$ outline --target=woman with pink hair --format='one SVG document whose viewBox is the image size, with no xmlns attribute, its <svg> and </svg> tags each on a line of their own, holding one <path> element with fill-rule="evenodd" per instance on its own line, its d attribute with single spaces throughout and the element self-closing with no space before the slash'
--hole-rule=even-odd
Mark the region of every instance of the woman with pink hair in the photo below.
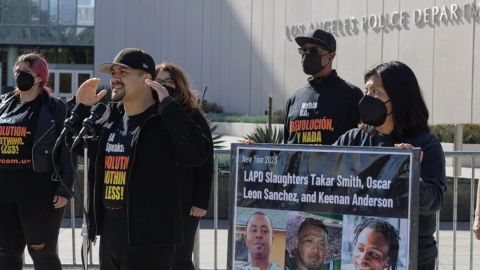
<svg viewBox="0 0 480 270">
<path fill-rule="evenodd" d="M 62 129 L 65 116 L 66 108 L 63 102 L 52 96 L 52 91 L 46 86 L 49 76 L 48 65 L 46 61 L 41 55 L 34 53 L 30 53 L 19 56 L 13 68 L 16 85 L 14 91 L 0 96 L 0 259 L 0 269 L 6 269 L 13 270 L 22 269 L 22 255 L 26 245 L 33 260 L 35 269 L 56 270 L 62 268 L 56 250 L 58 235 L 64 208 L 71 194 L 71 187 L 73 180 L 73 163 L 65 144 L 60 145 L 60 151 L 53 152 L 53 148 Z"/>
</svg>

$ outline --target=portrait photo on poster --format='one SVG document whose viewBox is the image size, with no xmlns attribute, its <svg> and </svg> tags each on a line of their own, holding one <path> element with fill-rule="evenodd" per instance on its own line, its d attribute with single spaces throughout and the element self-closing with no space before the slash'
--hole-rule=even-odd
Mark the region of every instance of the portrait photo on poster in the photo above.
<svg viewBox="0 0 480 270">
<path fill-rule="evenodd" d="M 285 234 L 286 218 L 285 211 L 281 211 L 268 209 L 238 207 L 236 210 L 235 225 L 235 236 L 233 245 L 234 251 L 234 258 L 233 269 L 238 270 L 284 270 L 285 244 Z"/>
<path fill-rule="evenodd" d="M 295 212 L 287 212 L 286 236 L 285 269 L 291 270 L 304 269 L 318 270 L 329 269 L 340 269 L 342 233 L 342 215 L 323 213 L 317 213 Z"/>
<path fill-rule="evenodd" d="M 342 270 L 356 270 L 361 269 L 384 270 L 407 270 L 408 260 L 408 220 L 397 218 L 386 218 L 362 216 L 345 215 L 343 219 L 343 231 L 341 260 L 342 262 Z"/>
</svg>

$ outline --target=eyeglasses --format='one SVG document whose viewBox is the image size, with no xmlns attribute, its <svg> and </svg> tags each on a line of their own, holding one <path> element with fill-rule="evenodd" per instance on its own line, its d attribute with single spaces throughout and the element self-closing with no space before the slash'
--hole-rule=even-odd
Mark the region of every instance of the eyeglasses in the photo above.
<svg viewBox="0 0 480 270">
<path fill-rule="evenodd" d="M 156 79 L 155 81 L 163 85 L 163 84 L 167 84 L 176 85 L 175 81 L 171 78 L 166 78 L 162 80 L 160 79 Z"/>
<path fill-rule="evenodd" d="M 321 48 L 317 47 L 314 47 L 310 48 L 298 48 L 298 50 L 299 54 L 303 56 L 306 55 L 317 55 L 318 53 Z"/>
</svg>

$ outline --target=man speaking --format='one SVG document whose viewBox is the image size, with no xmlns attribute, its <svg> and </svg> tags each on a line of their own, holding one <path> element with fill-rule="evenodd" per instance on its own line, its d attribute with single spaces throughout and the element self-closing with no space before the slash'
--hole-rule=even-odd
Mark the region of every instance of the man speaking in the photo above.
<svg viewBox="0 0 480 270">
<path fill-rule="evenodd" d="M 175 179 L 175 166 L 201 166 L 211 151 L 209 141 L 198 125 L 191 120 L 181 106 L 170 97 L 166 88 L 152 80 L 155 76 L 155 63 L 151 56 L 141 49 L 129 48 L 120 51 L 111 63 L 102 64 L 99 70 L 111 74 L 110 84 L 112 91 L 111 99 L 116 103 L 110 103 L 107 113 L 95 127 L 96 134 L 100 136 L 98 140 L 89 144 L 90 162 L 94 177 L 90 179 L 89 236 L 91 240 L 100 234 L 100 269 L 105 270 L 170 269 L 173 261 L 175 245 L 182 241 L 181 198 L 179 183 Z M 76 95 L 76 103 L 92 106 L 105 96 L 106 91 L 95 93 L 100 79 L 90 79 L 80 86 Z M 89 114 L 88 109 L 82 115 Z"/>
</svg>

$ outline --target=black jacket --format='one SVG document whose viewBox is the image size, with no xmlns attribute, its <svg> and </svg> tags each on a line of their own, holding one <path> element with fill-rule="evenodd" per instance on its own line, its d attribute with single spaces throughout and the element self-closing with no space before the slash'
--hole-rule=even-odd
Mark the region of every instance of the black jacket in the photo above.
<svg viewBox="0 0 480 270">
<path fill-rule="evenodd" d="M 213 143 L 210 128 L 206 120 L 202 114 L 198 109 L 188 111 L 188 113 L 192 121 L 201 127 L 203 134 L 209 139 L 209 152 L 206 161 L 202 166 L 196 167 L 189 167 L 179 166 L 177 169 L 177 175 L 181 183 L 181 188 L 182 204 L 185 214 L 189 215 L 190 210 L 192 206 L 207 210 L 208 208 L 212 184 L 213 174 Z"/>
<path fill-rule="evenodd" d="M 183 233 L 181 210 L 180 182 L 176 175 L 176 167 L 197 167 L 203 165 L 210 153 L 209 141 L 202 132 L 200 127 L 191 120 L 183 109 L 170 97 L 166 97 L 158 106 L 157 114 L 152 115 L 143 123 L 137 136 L 132 139 L 133 155 L 131 166 L 127 174 L 127 205 L 126 210 L 127 218 L 128 241 L 130 246 L 174 245 L 182 241 Z M 94 241 L 96 235 L 101 235 L 103 230 L 102 226 L 103 208 L 101 200 L 103 186 L 105 147 L 108 134 L 122 118 L 124 112 L 122 104 L 111 103 L 106 115 L 95 131 L 99 136 L 98 141 L 89 143 L 89 165 L 90 187 L 89 191 L 91 200 L 89 204 L 89 238 Z M 79 114 L 88 116 L 88 111 Z"/>
<path fill-rule="evenodd" d="M 363 95 L 362 91 L 357 87 L 345 81 L 338 76 L 334 69 L 328 76 L 322 79 L 316 79 L 310 78 L 308 84 L 302 88 L 296 91 L 294 95 L 287 100 L 286 109 L 286 116 L 284 122 L 284 143 L 295 144 L 316 144 L 331 145 L 341 135 L 347 131 L 358 126 L 359 120 L 358 103 Z"/>
<path fill-rule="evenodd" d="M 408 143 L 416 147 L 420 147 L 423 154 L 420 166 L 419 209 L 419 225 L 418 232 L 419 236 L 418 243 L 418 264 L 423 264 L 433 261 L 437 256 L 437 249 L 433 235 L 436 229 L 436 222 L 435 213 L 441 209 L 443 202 L 443 197 L 446 187 L 445 159 L 442 147 L 440 143 L 436 137 L 430 133 L 425 132 L 405 138 L 401 141 L 393 141 L 392 136 L 384 135 L 377 135 L 373 136 L 358 127 L 349 131 L 341 136 L 335 144 L 347 146 L 380 146 L 390 147 L 397 143 Z"/>
<path fill-rule="evenodd" d="M 73 183 L 74 173 L 74 168 L 69 150 L 64 143 L 60 144 L 59 149 L 53 154 L 53 148 L 57 139 L 61 132 L 66 113 L 66 107 L 64 103 L 57 98 L 42 92 L 39 97 L 41 100 L 41 107 L 34 139 L 32 150 L 32 161 L 33 171 L 37 173 L 52 173 L 52 177 L 56 178 L 60 177 L 64 185 L 60 184 L 57 189 L 56 194 L 67 198 L 71 197 L 71 188 Z M 11 92 L 0 96 L 0 114 L 2 114 L 6 105 L 13 101 L 17 93 Z M 54 162 L 59 172 L 58 177 L 54 173 Z"/>
</svg>

